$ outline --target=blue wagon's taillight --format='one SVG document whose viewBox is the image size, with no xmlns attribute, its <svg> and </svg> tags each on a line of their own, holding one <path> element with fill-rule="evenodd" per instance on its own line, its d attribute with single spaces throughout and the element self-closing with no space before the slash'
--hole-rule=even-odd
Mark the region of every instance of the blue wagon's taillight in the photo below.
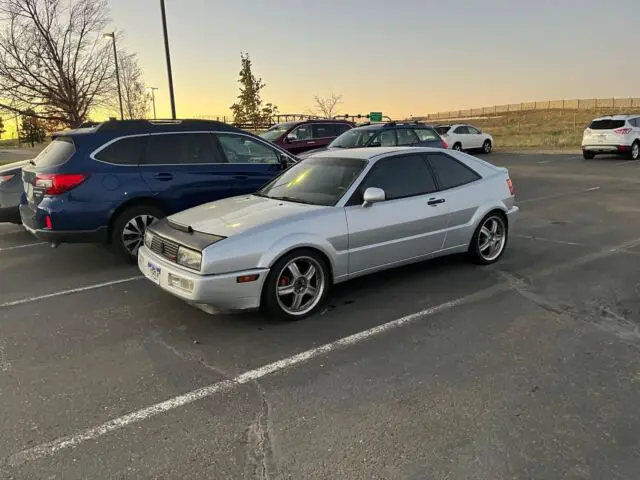
<svg viewBox="0 0 640 480">
<path fill-rule="evenodd" d="M 34 187 L 44 189 L 44 195 L 54 196 L 65 193 L 76 187 L 85 181 L 88 176 L 84 174 L 37 174 L 34 183 Z"/>
</svg>

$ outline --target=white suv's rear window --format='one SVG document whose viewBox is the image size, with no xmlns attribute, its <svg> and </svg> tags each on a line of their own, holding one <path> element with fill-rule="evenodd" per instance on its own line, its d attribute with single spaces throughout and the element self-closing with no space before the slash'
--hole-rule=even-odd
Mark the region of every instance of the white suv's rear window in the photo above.
<svg viewBox="0 0 640 480">
<path fill-rule="evenodd" d="M 611 130 L 623 127 L 625 124 L 625 120 L 602 119 L 604 120 L 593 120 L 589 125 L 589 129 L 600 130 Z"/>
</svg>

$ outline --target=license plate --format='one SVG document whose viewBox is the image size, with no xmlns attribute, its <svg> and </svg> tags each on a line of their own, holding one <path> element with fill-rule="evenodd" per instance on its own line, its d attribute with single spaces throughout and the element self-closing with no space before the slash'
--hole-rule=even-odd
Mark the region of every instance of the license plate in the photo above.
<svg viewBox="0 0 640 480">
<path fill-rule="evenodd" d="M 151 262 L 147 262 L 147 274 L 148 278 L 157 284 L 159 284 L 160 280 L 161 268 L 155 265 Z"/>
<path fill-rule="evenodd" d="M 598 143 L 605 143 L 606 137 L 605 135 L 600 135 L 597 137 Z"/>
<path fill-rule="evenodd" d="M 33 185 L 27 182 L 24 182 L 24 190 L 26 194 L 27 199 L 31 200 L 33 197 Z"/>
</svg>

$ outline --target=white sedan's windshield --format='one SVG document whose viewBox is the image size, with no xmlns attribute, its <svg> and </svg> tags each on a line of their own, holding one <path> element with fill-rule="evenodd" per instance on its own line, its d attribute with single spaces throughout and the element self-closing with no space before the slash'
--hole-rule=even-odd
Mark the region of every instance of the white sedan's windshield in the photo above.
<svg viewBox="0 0 640 480">
<path fill-rule="evenodd" d="M 301 162 L 292 167 L 261 189 L 256 195 L 281 200 L 318 205 L 332 206 L 336 204 L 360 174 L 366 164 L 366 160 L 350 158 L 340 158 L 312 157 Z"/>
</svg>

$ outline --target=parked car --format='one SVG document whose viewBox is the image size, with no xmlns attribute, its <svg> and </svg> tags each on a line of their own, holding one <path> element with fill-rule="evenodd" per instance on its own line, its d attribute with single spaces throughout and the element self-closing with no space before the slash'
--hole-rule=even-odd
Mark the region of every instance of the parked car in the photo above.
<svg viewBox="0 0 640 480">
<path fill-rule="evenodd" d="M 193 120 L 163 121 L 132 120 L 128 121 L 111 121 L 92 127 L 56 133 L 53 140 L 23 171 L 25 194 L 20 206 L 21 219 L 26 228 L 40 239 L 54 244 L 96 242 L 106 244 L 132 263 L 136 261 L 138 247 L 142 244 L 145 228 L 159 218 L 213 200 L 255 191 L 295 161 L 290 154 L 257 136 L 220 122 Z"/>
<path fill-rule="evenodd" d="M 381 146 L 387 147 L 392 146 L 421 146 L 447 149 L 447 144 L 432 126 L 417 122 L 406 123 L 398 122 L 389 122 L 376 124 L 366 124 L 347 131 L 331 142 L 328 146 L 308 151 L 303 154 L 298 155 L 298 159 L 303 159 L 313 154 L 327 150 Z"/>
<path fill-rule="evenodd" d="M 494 145 L 494 141 L 492 136 L 471 125 L 465 124 L 453 124 L 451 125 L 439 125 L 435 128 L 441 136 L 445 139 L 451 149 L 461 151 L 481 151 L 486 154 L 491 153 Z"/>
<path fill-rule="evenodd" d="M 23 192 L 23 187 L 21 175 L 22 167 L 30 162 L 26 160 L 3 165 L 0 165 L 0 223 L 5 222 L 21 224 L 19 210 L 20 197 Z"/>
<path fill-rule="evenodd" d="M 309 150 L 328 145 L 331 141 L 347 130 L 353 128 L 354 124 L 351 122 L 343 120 L 306 120 L 293 122 L 279 123 L 259 135 L 266 140 L 272 142 L 293 154 L 296 155 Z"/>
<path fill-rule="evenodd" d="M 598 154 L 614 154 L 623 155 L 633 160 L 638 160 L 640 157 L 640 115 L 619 115 L 600 117 L 591 121 L 583 133 L 582 145 L 583 159 L 592 159 Z"/>
<path fill-rule="evenodd" d="M 319 310 L 331 285 L 381 270 L 448 254 L 467 252 L 474 262 L 485 265 L 498 261 L 506 247 L 510 227 L 518 210 L 508 170 L 463 153 L 423 147 L 380 147 L 329 151 L 310 157 L 287 170 L 255 193 L 212 202 L 175 214 L 152 225 L 146 230 L 145 245 L 139 249 L 139 267 L 145 276 L 164 290 L 207 311 L 238 310 L 262 308 L 270 315 L 291 320 L 301 319 Z"/>
</svg>

